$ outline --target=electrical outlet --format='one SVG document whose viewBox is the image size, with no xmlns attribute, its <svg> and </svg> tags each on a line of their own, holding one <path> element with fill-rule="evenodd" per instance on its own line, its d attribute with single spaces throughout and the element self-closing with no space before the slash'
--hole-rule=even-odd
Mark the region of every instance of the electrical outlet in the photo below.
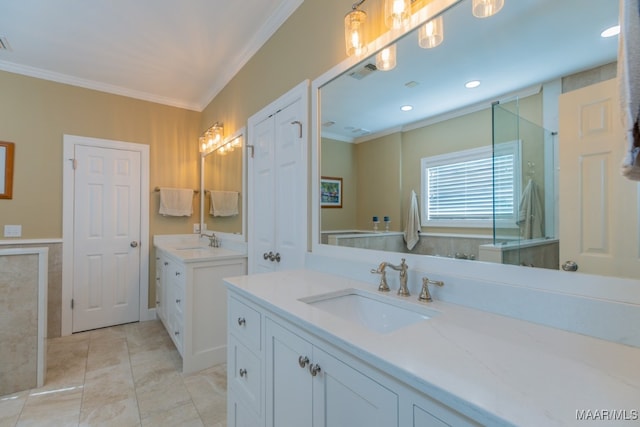
<svg viewBox="0 0 640 427">
<path fill-rule="evenodd" d="M 193 233 L 196 234 L 200 233 L 200 224 L 196 223 L 194 223 L 193 226 Z"/>
<path fill-rule="evenodd" d="M 5 225 L 4 228 L 4 237 L 21 237 L 22 231 L 22 226 L 20 225 Z"/>
</svg>

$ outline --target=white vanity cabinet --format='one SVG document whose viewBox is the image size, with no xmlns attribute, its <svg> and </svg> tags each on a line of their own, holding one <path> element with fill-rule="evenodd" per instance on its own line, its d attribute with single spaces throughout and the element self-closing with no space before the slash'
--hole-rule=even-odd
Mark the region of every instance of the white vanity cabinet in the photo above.
<svg viewBox="0 0 640 427">
<path fill-rule="evenodd" d="M 212 259 L 193 261 L 181 259 L 156 246 L 156 311 L 182 358 L 184 373 L 195 372 L 226 361 L 227 352 L 226 313 L 226 290 L 222 278 L 246 274 L 246 258 L 242 256 L 232 258 Z"/>
<path fill-rule="evenodd" d="M 231 291 L 229 297 L 228 423 L 229 427 L 246 425 L 271 427 L 328 426 L 421 426 L 476 426 L 480 425 L 387 374 L 385 370 L 365 361 L 330 342 L 316 336 L 302 327 Z"/>
</svg>

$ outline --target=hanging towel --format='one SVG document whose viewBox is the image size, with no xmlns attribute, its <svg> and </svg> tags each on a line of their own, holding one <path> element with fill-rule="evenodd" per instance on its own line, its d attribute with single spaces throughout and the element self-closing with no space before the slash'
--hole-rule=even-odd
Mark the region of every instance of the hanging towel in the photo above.
<svg viewBox="0 0 640 427">
<path fill-rule="evenodd" d="M 525 239 L 531 239 L 543 237 L 543 215 L 544 215 L 540 201 L 537 187 L 534 181 L 530 179 L 522 194 L 519 206 L 519 214 L 517 224 L 520 228 L 521 237 Z"/>
<path fill-rule="evenodd" d="M 622 174 L 629 179 L 640 181 L 640 46 L 640 0 L 620 0 L 620 19 L 621 31 L 619 37 L 618 62 L 618 81 L 620 94 L 621 114 L 626 141 L 626 152 L 622 164 Z"/>
<path fill-rule="evenodd" d="M 209 213 L 214 216 L 218 216 L 222 217 L 238 215 L 238 205 L 239 193 L 234 191 L 214 191 L 210 190 L 210 208 Z"/>
<path fill-rule="evenodd" d="M 407 221 L 404 233 L 404 238 L 408 250 L 412 250 L 419 241 L 419 234 L 421 229 L 420 222 L 419 209 L 418 205 L 417 196 L 414 190 L 412 190 L 410 198 L 410 204 Z"/>
<path fill-rule="evenodd" d="M 191 216 L 193 212 L 193 201 L 194 189 L 175 188 L 160 188 L 160 206 L 159 213 L 166 216 Z"/>
</svg>

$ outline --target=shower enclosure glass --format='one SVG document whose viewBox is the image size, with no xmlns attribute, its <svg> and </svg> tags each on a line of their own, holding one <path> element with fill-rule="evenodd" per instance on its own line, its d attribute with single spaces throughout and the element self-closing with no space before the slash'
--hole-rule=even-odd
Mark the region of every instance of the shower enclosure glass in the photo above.
<svg viewBox="0 0 640 427">
<path fill-rule="evenodd" d="M 493 141 L 493 169 L 494 213 L 493 244 L 501 249 L 501 258 L 503 263 L 557 269 L 559 263 L 558 242 L 555 236 L 555 178 L 554 155 L 556 135 L 539 125 L 542 121 L 542 95 L 536 95 L 522 99 L 514 99 L 507 102 L 493 104 L 492 111 Z"/>
</svg>

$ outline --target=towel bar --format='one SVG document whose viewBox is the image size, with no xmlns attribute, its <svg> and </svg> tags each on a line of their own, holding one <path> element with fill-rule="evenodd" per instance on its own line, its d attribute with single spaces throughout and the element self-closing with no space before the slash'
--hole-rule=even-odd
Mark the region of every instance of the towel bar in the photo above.
<svg viewBox="0 0 640 427">
<path fill-rule="evenodd" d="M 160 187 L 155 187 L 154 192 L 160 192 Z M 193 190 L 195 194 L 199 193 L 199 190 Z"/>
</svg>

